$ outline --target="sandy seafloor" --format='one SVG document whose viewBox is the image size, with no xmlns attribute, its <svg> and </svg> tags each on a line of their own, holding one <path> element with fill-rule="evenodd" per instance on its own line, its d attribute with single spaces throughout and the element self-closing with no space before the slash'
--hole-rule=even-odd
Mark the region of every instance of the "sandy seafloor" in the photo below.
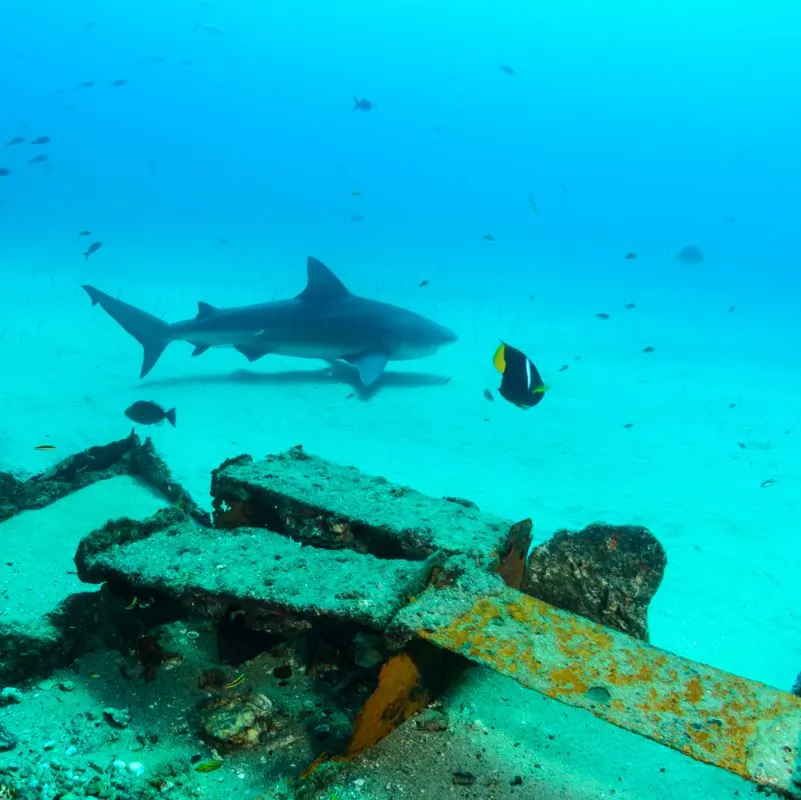
<svg viewBox="0 0 801 800">
<path fill-rule="evenodd" d="M 753 297 L 675 297 L 644 286 L 625 293 L 611 286 L 592 292 L 575 288 L 568 304 L 564 290 L 539 287 L 535 297 L 505 290 L 504 281 L 462 280 L 457 265 L 439 267 L 439 272 L 387 270 L 379 281 L 368 269 L 330 263 L 353 291 L 413 308 L 455 329 L 461 341 L 426 360 L 391 364 L 379 390 L 368 400 L 353 396 L 355 375 L 347 368 L 332 370 L 326 363 L 268 356 L 251 366 L 234 351 L 211 351 L 193 360 L 189 344 L 172 344 L 149 377 L 139 382 L 140 347 L 99 309 L 92 309 L 79 283 L 88 282 L 172 321 L 194 315 L 194 300 L 233 305 L 292 295 L 303 287 L 304 261 L 283 264 L 251 285 L 232 285 L 234 270 L 209 268 L 220 280 L 192 286 L 180 265 L 155 284 L 139 275 L 134 256 L 109 270 L 100 260 L 78 267 L 16 265 L 13 277 L 4 270 L 0 304 L 0 374 L 2 382 L 0 468 L 34 473 L 74 451 L 126 435 L 132 427 L 122 412 L 135 399 L 149 399 L 177 408 L 178 424 L 139 431 L 151 435 L 176 476 L 201 503 L 207 502 L 209 471 L 226 458 L 246 451 L 257 456 L 302 443 L 308 450 L 434 494 L 469 497 L 484 509 L 512 518 L 533 517 L 537 542 L 563 527 L 577 529 L 593 521 L 645 524 L 664 543 L 669 561 L 665 579 L 650 609 L 651 634 L 654 645 L 788 690 L 801 667 L 801 591 L 797 565 L 801 472 L 798 424 L 801 375 L 781 316 Z M 490 357 L 500 336 L 530 353 L 552 389 L 540 407 L 525 412 L 481 394 L 499 385 Z M 580 747 L 593 747 L 598 764 L 627 763 L 629 772 L 643 769 L 642 795 L 656 791 L 652 764 L 644 754 L 627 757 L 625 748 L 599 749 L 597 735 L 576 733 Z M 516 699 L 506 720 L 511 731 L 537 715 L 538 698 L 516 689 Z M 497 685 L 488 678 L 470 682 L 464 701 L 487 705 Z M 715 796 L 711 783 L 704 796 L 732 797 L 730 783 Z M 34 450 L 42 442 L 57 446 L 51 454 Z M 612 314 L 607 322 L 593 317 L 600 310 Z M 595 796 L 606 797 L 602 774 Z M 673 796 L 667 782 L 660 796 Z"/>
</svg>

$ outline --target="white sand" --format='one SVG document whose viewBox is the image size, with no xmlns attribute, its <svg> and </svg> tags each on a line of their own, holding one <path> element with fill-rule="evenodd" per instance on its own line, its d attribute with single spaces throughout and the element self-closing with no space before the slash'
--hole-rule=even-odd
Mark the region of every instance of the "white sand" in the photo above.
<svg viewBox="0 0 801 800">
<path fill-rule="evenodd" d="M 2 543 L 3 563 L 0 569 L 0 596 L 4 597 L 0 611 L 2 622 L 33 634 L 45 617 L 56 611 L 61 603 L 72 593 L 93 591 L 97 588 L 83 583 L 77 577 L 74 558 L 79 542 L 88 534 L 104 525 L 106 521 L 124 516 L 136 519 L 147 517 L 166 505 L 165 500 L 129 476 L 119 476 L 96 483 L 69 495 L 41 510 L 24 512 L 0 524 L 0 539 Z"/>
</svg>

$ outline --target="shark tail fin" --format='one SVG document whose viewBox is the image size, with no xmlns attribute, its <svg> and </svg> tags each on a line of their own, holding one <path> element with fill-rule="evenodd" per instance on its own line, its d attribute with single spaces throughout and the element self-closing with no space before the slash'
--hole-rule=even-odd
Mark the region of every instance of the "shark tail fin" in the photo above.
<svg viewBox="0 0 801 800">
<path fill-rule="evenodd" d="M 167 420 L 172 426 L 172 427 L 176 427 L 176 408 L 172 408 L 165 412 L 165 417 Z"/>
<path fill-rule="evenodd" d="M 89 285 L 84 285 L 83 288 L 89 296 L 93 305 L 99 305 L 119 324 L 142 345 L 144 352 L 140 378 L 144 378 L 153 368 L 171 340 L 169 324 L 151 314 L 115 298 Z"/>
</svg>

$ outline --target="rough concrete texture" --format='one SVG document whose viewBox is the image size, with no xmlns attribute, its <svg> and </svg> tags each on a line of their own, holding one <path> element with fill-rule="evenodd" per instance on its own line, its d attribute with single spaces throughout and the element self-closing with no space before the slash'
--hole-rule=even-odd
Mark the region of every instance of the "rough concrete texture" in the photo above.
<svg viewBox="0 0 801 800">
<path fill-rule="evenodd" d="M 80 582 L 75 572 L 73 557 L 78 543 L 90 532 L 111 517 L 123 514 L 149 516 L 166 502 L 149 488 L 127 475 L 94 483 L 71 493 L 41 510 L 22 512 L 0 524 L 0 539 L 3 556 L 0 566 L 0 681 L 9 682 L 21 675 L 41 672 L 66 658 L 86 632 L 81 623 L 91 617 L 94 606 L 94 593 Z"/>
<path fill-rule="evenodd" d="M 121 475 L 129 475 L 140 480 L 164 496 L 169 502 L 177 504 L 203 524 L 210 524 L 209 515 L 198 506 L 181 486 L 174 481 L 168 467 L 158 454 L 149 438 L 142 442 L 133 430 L 127 438 L 102 445 L 94 446 L 60 461 L 47 471 L 22 481 L 10 473 L 0 472 L 0 522 L 23 511 L 42 508 L 69 494 L 102 480 Z"/>
<path fill-rule="evenodd" d="M 327 618 L 328 622 L 345 621 L 376 630 L 383 630 L 400 607 L 423 588 L 430 567 L 428 563 L 388 560 L 349 551 L 334 551 L 311 548 L 264 529 L 242 528 L 227 531 L 203 528 L 176 509 L 169 509 L 142 524 L 129 520 L 111 521 L 83 542 L 76 556 L 80 579 L 90 582 L 108 581 L 129 587 L 135 593 L 156 592 L 175 598 L 196 613 L 216 615 L 232 604 L 255 607 L 263 614 L 277 614 L 308 619 Z"/>
<path fill-rule="evenodd" d="M 328 548 L 346 548 L 387 558 L 424 559 L 435 552 L 469 555 L 485 568 L 500 570 L 511 552 L 526 554 L 531 538 L 531 520 L 516 524 L 481 511 L 471 502 L 457 498 L 432 498 L 407 487 L 393 484 L 384 478 L 366 475 L 354 467 L 343 466 L 309 454 L 297 446 L 286 453 L 255 462 L 247 455 L 225 463 L 211 475 L 215 525 L 222 527 L 245 525 L 267 528 L 299 540 Z"/>
<path fill-rule="evenodd" d="M 667 561 L 663 547 L 647 529 L 639 526 L 594 524 L 579 532 L 559 531 L 551 539 L 535 548 L 529 558 L 522 587 L 524 592 L 559 608 L 570 611 L 648 642 L 647 609 L 662 580 Z"/>
</svg>

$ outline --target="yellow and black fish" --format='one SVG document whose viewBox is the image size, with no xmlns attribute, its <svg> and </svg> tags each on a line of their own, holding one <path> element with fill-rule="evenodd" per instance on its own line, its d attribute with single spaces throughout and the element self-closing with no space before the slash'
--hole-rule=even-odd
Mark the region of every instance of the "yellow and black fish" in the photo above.
<svg viewBox="0 0 801 800">
<path fill-rule="evenodd" d="M 493 356 L 493 364 L 502 375 L 499 393 L 505 399 L 520 408 L 530 408 L 538 404 L 542 399 L 548 388 L 544 383 L 535 365 L 524 353 L 509 345 L 502 342 Z"/>
</svg>

